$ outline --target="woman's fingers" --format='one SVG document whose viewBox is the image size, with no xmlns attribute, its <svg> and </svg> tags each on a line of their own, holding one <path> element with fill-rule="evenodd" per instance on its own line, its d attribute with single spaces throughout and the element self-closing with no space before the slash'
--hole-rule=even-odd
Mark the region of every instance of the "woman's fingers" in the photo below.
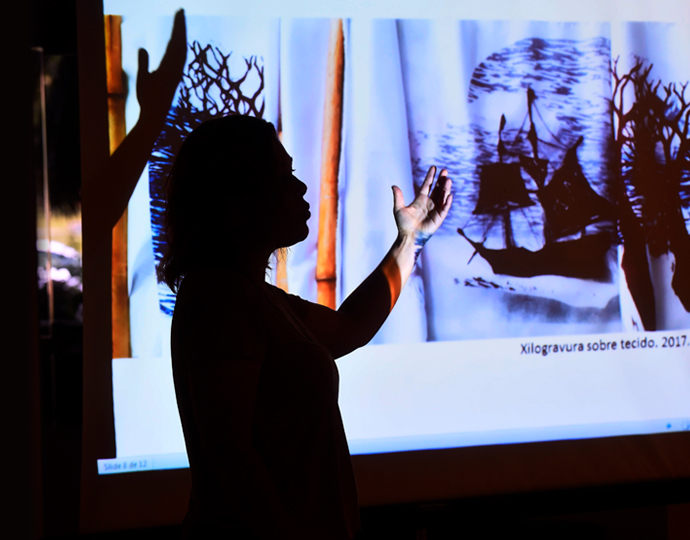
<svg viewBox="0 0 690 540">
<path fill-rule="evenodd" d="M 450 210 L 453 198 L 452 193 L 448 193 L 448 194 L 439 213 L 440 216 L 442 220 L 444 220 L 448 214 Z"/>
<path fill-rule="evenodd" d="M 420 193 L 428 196 L 431 192 L 432 186 L 436 171 L 436 166 L 431 166 L 428 171 L 422 184 L 420 188 Z"/>
<path fill-rule="evenodd" d="M 417 195 L 414 200 L 409 206 L 405 205 L 403 194 L 401 189 L 397 186 L 392 186 L 394 198 L 394 211 L 396 212 L 404 208 L 417 208 L 423 211 L 427 215 L 434 213 L 444 217 L 448 212 L 452 201 L 451 192 L 452 181 L 448 177 L 448 172 L 445 168 L 440 171 L 437 181 L 434 183 L 437 168 L 435 166 L 431 166 L 428 171 Z"/>
<path fill-rule="evenodd" d="M 397 185 L 392 186 L 394 201 L 394 213 L 405 207 L 404 201 L 404 197 L 402 191 Z"/>
<path fill-rule="evenodd" d="M 439 177 L 433 190 L 430 195 L 430 197 L 434 205 L 439 211 L 443 207 L 450 192 L 450 189 L 452 182 L 447 176 L 448 173 L 446 169 L 442 169 L 439 175 Z"/>
</svg>

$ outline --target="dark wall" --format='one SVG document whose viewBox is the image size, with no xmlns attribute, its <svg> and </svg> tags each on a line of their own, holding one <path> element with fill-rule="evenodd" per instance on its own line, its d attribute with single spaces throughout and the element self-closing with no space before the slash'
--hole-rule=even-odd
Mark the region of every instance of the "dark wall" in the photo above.
<svg viewBox="0 0 690 540">
<path fill-rule="evenodd" d="M 31 83 L 29 55 L 32 38 L 31 19 L 33 5 L 29 2 L 15 2 L 3 13 L 5 50 L 3 72 L 12 76 L 7 78 L 14 84 L 4 84 L 3 126 L 6 132 L 2 138 L 2 156 L 3 210 L 0 215 L 3 238 L 4 314 L 2 334 L 4 343 L 2 387 L 0 391 L 5 420 L 3 424 L 3 470 L 6 481 L 6 494 L 3 514 L 10 531 L 3 531 L 4 538 L 31 539 L 41 536 L 40 451 L 38 376 L 38 331 L 36 289 L 35 214 L 35 194 L 32 174 L 31 115 Z"/>
</svg>

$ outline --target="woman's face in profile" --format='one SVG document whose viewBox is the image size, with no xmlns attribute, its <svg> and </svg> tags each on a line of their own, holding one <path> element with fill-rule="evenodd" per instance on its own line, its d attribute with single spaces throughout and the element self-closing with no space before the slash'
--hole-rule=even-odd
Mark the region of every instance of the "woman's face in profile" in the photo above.
<svg viewBox="0 0 690 540">
<path fill-rule="evenodd" d="M 306 185 L 294 176 L 294 172 L 292 159 L 276 136 L 273 143 L 276 160 L 276 180 L 277 200 L 272 222 L 271 239 L 276 249 L 291 246 L 305 239 L 309 231 L 307 223 L 310 216 L 309 205 L 303 197 L 307 190 Z"/>
</svg>

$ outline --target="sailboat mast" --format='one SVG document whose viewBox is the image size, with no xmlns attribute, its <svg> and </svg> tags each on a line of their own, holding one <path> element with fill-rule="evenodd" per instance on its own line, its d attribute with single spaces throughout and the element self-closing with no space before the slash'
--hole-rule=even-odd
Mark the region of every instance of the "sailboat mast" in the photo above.
<svg viewBox="0 0 690 540">
<path fill-rule="evenodd" d="M 503 131 L 506 125 L 506 118 L 502 114 L 498 132 L 498 161 L 482 164 L 479 170 L 479 193 L 473 215 L 491 216 L 490 228 L 501 223 L 503 230 L 503 237 L 507 248 L 516 248 L 513 232 L 511 212 L 536 204 L 530 197 L 521 173 L 521 163 L 508 159 L 510 155 L 503 138 Z"/>
<path fill-rule="evenodd" d="M 528 139 L 532 148 L 534 163 L 539 163 L 538 141 L 538 137 L 535 124 L 533 117 L 533 113 L 534 103 L 537 99 L 536 94 L 532 88 L 528 86 L 527 96 L 528 112 L 530 124 L 528 135 Z M 545 245 L 554 241 L 554 237 L 545 212 L 543 226 L 543 235 Z M 543 176 L 535 177 L 539 191 L 543 190 L 545 186 L 546 174 L 546 169 L 543 169 Z"/>
<path fill-rule="evenodd" d="M 501 215 L 503 223 L 505 248 L 511 248 L 515 246 L 514 242 L 510 210 L 504 210 Z M 499 163 L 503 163 L 504 155 L 506 151 L 505 145 L 502 138 L 502 133 L 506 124 L 506 119 L 504 114 L 501 117 L 498 135 L 499 135 L 498 147 Z"/>
<path fill-rule="evenodd" d="M 531 87 L 528 87 L 527 95 L 528 107 L 528 112 L 530 124 L 528 135 L 528 139 L 532 146 L 533 156 L 535 160 L 539 158 L 538 147 L 538 136 L 536 130 L 535 124 L 533 118 L 533 104 L 536 99 L 536 95 L 534 91 Z"/>
<path fill-rule="evenodd" d="M 502 215 L 504 231 L 504 241 L 506 249 L 510 249 L 515 247 L 515 242 L 513 232 L 511 217 L 511 210 L 504 210 L 501 215 Z"/>
</svg>

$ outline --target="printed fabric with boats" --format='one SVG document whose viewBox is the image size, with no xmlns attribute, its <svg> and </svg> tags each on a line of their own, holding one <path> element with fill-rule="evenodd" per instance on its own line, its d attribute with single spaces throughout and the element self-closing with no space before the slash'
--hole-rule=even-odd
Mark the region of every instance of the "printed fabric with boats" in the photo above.
<svg viewBox="0 0 690 540">
<path fill-rule="evenodd" d="M 485 225 L 483 238 L 470 238 L 461 227 L 456 231 L 471 244 L 477 254 L 488 262 L 495 274 L 527 278 L 543 275 L 552 275 L 604 282 L 611 282 L 613 278 L 609 261 L 609 252 L 614 241 L 615 206 L 591 187 L 578 158 L 578 149 L 583 141 L 582 135 L 566 149 L 561 163 L 555 166 L 552 175 L 548 176 L 549 162 L 540 150 L 540 146 L 550 144 L 540 138 L 534 119 L 537 96 L 532 88 L 527 88 L 527 115 L 530 121 L 527 136 L 531 149 L 531 155 L 520 152 L 511 152 L 511 144 L 502 137 L 507 120 L 502 114 L 498 131 L 497 160 L 479 167 L 479 193 L 469 224 L 473 218 L 481 219 Z M 514 213 L 539 204 L 543 212 L 543 248 L 533 251 L 519 245 L 514 236 L 512 223 Z M 486 235 L 495 227 L 502 228 L 504 245 L 502 249 L 485 248 Z"/>
</svg>

